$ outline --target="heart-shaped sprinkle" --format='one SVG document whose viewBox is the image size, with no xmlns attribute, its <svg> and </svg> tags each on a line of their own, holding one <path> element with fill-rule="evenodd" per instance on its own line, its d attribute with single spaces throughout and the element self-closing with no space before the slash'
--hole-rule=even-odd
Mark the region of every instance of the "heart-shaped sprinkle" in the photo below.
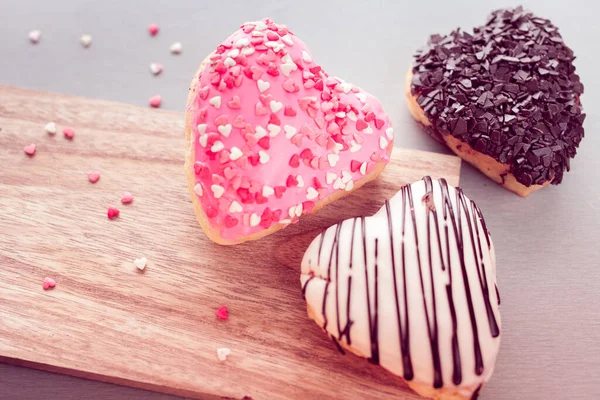
<svg viewBox="0 0 600 400">
<path fill-rule="evenodd" d="M 113 219 L 118 217 L 120 213 L 120 212 L 117 208 L 109 207 L 107 213 L 108 218 L 112 220 Z"/>
<path fill-rule="evenodd" d="M 159 26 L 156 24 L 150 24 L 148 27 L 148 31 L 151 36 L 156 36 L 159 31 Z"/>
<path fill-rule="evenodd" d="M 182 51 L 182 44 L 179 42 L 174 42 L 170 47 L 170 52 L 174 54 L 180 54 Z"/>
<path fill-rule="evenodd" d="M 74 130 L 72 127 L 67 127 L 63 129 L 63 134 L 66 139 L 71 140 L 74 138 L 75 131 Z"/>
<path fill-rule="evenodd" d="M 31 144 L 29 145 L 24 147 L 24 152 L 29 156 L 34 156 L 36 152 L 36 144 Z"/>
<path fill-rule="evenodd" d="M 222 362 L 226 361 L 227 357 L 231 354 L 231 350 L 228 348 L 218 348 L 217 351 L 217 355 L 218 359 Z"/>
<path fill-rule="evenodd" d="M 44 290 L 48 290 L 53 288 L 56 286 L 56 282 L 53 278 L 47 277 L 43 279 L 43 288 Z"/>
<path fill-rule="evenodd" d="M 134 262 L 133 262 L 136 268 L 141 271 L 145 271 L 144 270 L 147 264 L 147 260 L 145 257 L 141 257 L 143 258 L 135 259 Z"/>
<path fill-rule="evenodd" d="M 379 102 L 350 83 L 330 75 L 314 62 L 309 50 L 287 28 L 267 20 L 247 23 L 216 49 L 194 83 L 197 95 L 190 104 L 188 112 L 195 128 L 194 166 L 199 161 L 204 168 L 193 171 L 196 183 L 207 189 L 199 199 L 206 216 L 225 241 L 234 243 L 251 234 L 278 224 L 295 223 L 301 215 L 311 211 L 316 200 L 328 197 L 336 190 L 352 190 L 355 182 L 363 177 L 359 171 L 361 163 L 374 159 L 373 164 L 389 161 L 390 146 L 380 150 L 379 141 L 391 125 Z M 371 127 L 370 138 L 354 126 L 359 119 L 367 133 Z M 328 171 L 336 178 L 326 184 Z M 357 163 L 352 171 L 350 164 L 354 159 Z M 358 99 L 364 96 L 365 103 Z M 228 107 L 221 107 L 223 101 Z"/>
<path fill-rule="evenodd" d="M 33 30 L 29 32 L 28 37 L 31 43 L 36 44 L 40 41 L 41 37 L 41 31 L 39 30 Z"/>
<path fill-rule="evenodd" d="M 80 37 L 80 42 L 83 47 L 86 48 L 90 47 L 92 42 L 92 38 L 89 34 L 85 34 Z"/>
<path fill-rule="evenodd" d="M 89 173 L 88 174 L 88 178 L 89 182 L 94 183 L 96 183 L 100 178 L 100 173 L 98 172 L 91 172 Z"/>
<path fill-rule="evenodd" d="M 158 63 L 151 63 L 150 66 L 150 70 L 153 75 L 159 75 L 163 70 L 163 65 Z"/>
<path fill-rule="evenodd" d="M 162 99 L 160 95 L 154 95 L 156 96 L 152 96 L 149 100 L 149 105 L 154 108 L 157 108 L 161 106 Z"/>
<path fill-rule="evenodd" d="M 44 127 L 45 131 L 49 134 L 52 135 L 56 134 L 57 130 L 56 125 L 54 122 L 48 122 Z"/>
<path fill-rule="evenodd" d="M 229 316 L 228 314 L 228 310 L 227 306 L 222 306 L 218 308 L 215 313 L 218 318 L 222 320 L 227 320 Z"/>
<path fill-rule="evenodd" d="M 128 204 L 132 202 L 133 201 L 133 197 L 131 193 L 127 192 L 125 192 L 122 197 L 121 200 L 122 203 L 124 204 Z"/>
</svg>

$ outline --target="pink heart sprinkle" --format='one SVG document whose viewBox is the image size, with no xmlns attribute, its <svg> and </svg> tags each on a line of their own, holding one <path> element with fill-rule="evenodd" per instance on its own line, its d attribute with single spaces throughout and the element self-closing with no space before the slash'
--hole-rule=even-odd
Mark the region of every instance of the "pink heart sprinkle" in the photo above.
<svg viewBox="0 0 600 400">
<path fill-rule="evenodd" d="M 156 35 L 159 31 L 159 26 L 155 24 L 151 24 L 148 26 L 148 30 L 151 36 L 156 36 Z"/>
<path fill-rule="evenodd" d="M 56 281 L 53 279 L 49 277 L 45 277 L 43 281 L 43 288 L 44 290 L 48 290 L 54 288 L 56 285 Z"/>
<path fill-rule="evenodd" d="M 92 173 L 88 173 L 88 180 L 92 183 L 96 183 L 100 178 L 100 173 L 96 172 L 90 172 Z"/>
<path fill-rule="evenodd" d="M 70 140 L 72 140 L 74 136 L 75 133 L 73 128 L 69 127 L 67 127 L 63 129 L 63 133 L 64 137 Z"/>
<path fill-rule="evenodd" d="M 155 95 L 149 99 L 149 103 L 151 107 L 157 108 L 161 106 L 161 102 L 162 100 L 160 95 Z"/>
<path fill-rule="evenodd" d="M 36 144 L 31 144 L 29 145 L 24 147 L 24 151 L 27 155 L 32 156 L 35 154 L 36 150 Z"/>
<path fill-rule="evenodd" d="M 227 320 L 228 318 L 228 310 L 227 306 L 222 306 L 218 308 L 215 313 L 218 318 L 223 320 Z"/>
<path fill-rule="evenodd" d="M 124 204 L 128 204 L 132 202 L 133 201 L 133 197 L 130 192 L 125 192 L 121 199 L 121 202 Z"/>
</svg>

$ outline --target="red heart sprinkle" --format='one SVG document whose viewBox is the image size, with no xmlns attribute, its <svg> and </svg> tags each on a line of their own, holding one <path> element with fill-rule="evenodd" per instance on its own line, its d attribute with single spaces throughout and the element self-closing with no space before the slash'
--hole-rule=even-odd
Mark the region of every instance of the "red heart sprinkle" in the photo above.
<svg viewBox="0 0 600 400">
<path fill-rule="evenodd" d="M 258 191 L 255 195 L 255 199 L 257 204 L 264 204 L 268 202 L 268 201 L 267 197 L 264 196 L 259 192 Z"/>
<path fill-rule="evenodd" d="M 284 115 L 287 116 L 293 117 L 297 115 L 297 113 L 291 106 L 287 105 L 284 109 Z"/>
<path fill-rule="evenodd" d="M 229 316 L 228 315 L 228 310 L 227 306 L 222 306 L 218 308 L 215 313 L 218 318 L 222 320 L 227 320 Z"/>
<path fill-rule="evenodd" d="M 365 116 L 365 120 L 366 122 L 370 122 L 376 119 L 375 115 L 372 111 L 368 111 Z"/>
<path fill-rule="evenodd" d="M 239 221 L 234 217 L 230 215 L 226 215 L 224 221 L 225 225 L 227 228 L 231 228 L 237 225 L 238 225 Z"/>
<path fill-rule="evenodd" d="M 361 162 L 355 160 L 351 160 L 350 168 L 353 173 L 359 170 L 361 165 Z"/>
<path fill-rule="evenodd" d="M 381 129 L 385 123 L 383 120 L 379 119 L 375 119 L 375 125 L 377 129 Z"/>
<path fill-rule="evenodd" d="M 149 99 L 149 103 L 151 107 L 156 108 L 160 107 L 161 103 L 162 100 L 160 95 L 155 95 Z"/>
<path fill-rule="evenodd" d="M 57 285 L 56 284 L 55 280 L 49 277 L 45 277 L 43 281 L 43 288 L 44 290 L 48 290 L 53 288 Z"/>
<path fill-rule="evenodd" d="M 63 129 L 63 133 L 64 137 L 70 140 L 73 139 L 75 133 L 73 128 L 69 127 L 67 127 Z"/>
<path fill-rule="evenodd" d="M 213 218 L 217 216 L 218 214 L 218 210 L 212 206 L 208 206 L 206 209 L 206 214 L 208 218 Z"/>
<path fill-rule="evenodd" d="M 96 172 L 90 172 L 92 173 L 88 173 L 88 180 L 92 183 L 96 183 L 100 178 L 100 173 Z"/>
<path fill-rule="evenodd" d="M 270 148 L 270 138 L 267 136 L 265 136 L 258 141 L 258 145 L 264 149 L 267 150 Z"/>
<path fill-rule="evenodd" d="M 286 187 L 282 186 L 278 186 L 274 187 L 275 196 L 278 198 L 280 198 L 282 197 L 284 192 L 286 191 Z"/>
<path fill-rule="evenodd" d="M 358 119 L 356 122 L 356 129 L 359 131 L 361 131 L 367 128 L 368 126 L 368 124 L 362 119 Z"/>
<path fill-rule="evenodd" d="M 281 125 L 281 121 L 280 120 L 275 114 L 271 114 L 268 124 L 278 125 L 279 126 Z"/>
<path fill-rule="evenodd" d="M 36 150 L 36 146 L 35 144 L 31 144 L 29 145 L 24 147 L 24 151 L 27 155 L 32 156 L 35 154 Z"/>
<path fill-rule="evenodd" d="M 289 187 L 295 187 L 298 185 L 298 181 L 297 180 L 294 176 L 290 175 L 289 175 L 286 181 L 286 186 Z"/>
<path fill-rule="evenodd" d="M 151 24 L 148 26 L 148 30 L 151 36 L 156 36 L 159 31 L 159 26 L 155 24 Z"/>
<path fill-rule="evenodd" d="M 299 158 L 300 158 L 298 154 L 294 154 L 290 159 L 289 161 L 289 165 L 293 168 L 298 168 L 300 165 Z"/>
<path fill-rule="evenodd" d="M 111 207 L 109 207 L 108 210 L 107 215 L 109 219 L 113 219 L 119 216 L 120 212 L 118 209 Z"/>
<path fill-rule="evenodd" d="M 122 203 L 124 204 L 128 204 L 132 202 L 133 201 L 133 197 L 130 192 L 125 192 L 122 197 L 121 200 Z"/>
</svg>

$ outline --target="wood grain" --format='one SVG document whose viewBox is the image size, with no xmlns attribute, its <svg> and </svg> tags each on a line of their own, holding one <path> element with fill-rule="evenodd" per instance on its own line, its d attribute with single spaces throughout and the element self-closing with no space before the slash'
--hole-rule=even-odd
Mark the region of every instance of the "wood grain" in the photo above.
<svg viewBox="0 0 600 400">
<path fill-rule="evenodd" d="M 445 176 L 452 185 L 458 184 L 460 161 L 456 157 L 396 148 L 392 162 L 378 180 L 297 224 L 259 241 L 226 248 L 207 241 L 194 217 L 182 166 L 184 155 L 183 114 L 68 96 L 0 86 L 0 361 L 170 393 L 202 398 L 219 397 L 266 399 L 319 398 L 416 398 L 399 379 L 355 356 L 341 356 L 320 329 L 307 318 L 299 283 L 299 265 L 303 251 L 319 230 L 342 219 L 375 212 L 400 186 L 426 175 Z M 68 124 L 76 129 L 74 141 L 68 141 L 59 133 L 51 138 L 42 127 L 53 119 L 61 129 Z M 224 364 L 216 360 L 217 347 L 230 347 L 233 353 Z M 131 261 L 144 255 L 150 262 L 144 274 L 137 271 Z M 219 321 L 213 313 L 221 305 L 229 306 L 230 320 Z M 43 292 L 41 283 L 46 275 L 57 280 L 56 289 Z M 111 221 L 105 216 L 109 205 L 121 209 L 121 218 Z M 39 149 L 33 158 L 25 156 L 22 147 L 35 141 Z M 136 199 L 129 205 L 119 204 L 123 191 L 130 191 Z M 95 184 L 88 183 L 86 172 L 101 171 L 101 180 Z"/>
</svg>

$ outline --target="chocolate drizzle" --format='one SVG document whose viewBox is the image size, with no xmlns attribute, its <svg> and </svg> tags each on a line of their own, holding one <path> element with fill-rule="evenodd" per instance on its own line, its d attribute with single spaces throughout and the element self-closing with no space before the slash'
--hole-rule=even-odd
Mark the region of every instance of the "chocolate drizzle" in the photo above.
<svg viewBox="0 0 600 400">
<path fill-rule="evenodd" d="M 474 373 L 479 376 L 483 375 L 484 367 L 480 338 L 484 332 L 495 338 L 499 336 L 500 330 L 492 307 L 484 254 L 485 245 L 491 250 L 491 240 L 481 212 L 474 202 L 467 199 L 460 188 L 456 189 L 453 197 L 445 180 L 439 179 L 439 193 L 430 177 L 423 178 L 426 193 L 421 200 L 429 202 L 425 208 L 426 226 L 419 226 L 411 185 L 402 187 L 401 192 L 400 240 L 396 243 L 394 224 L 397 218 L 388 200 L 385 204 L 389 239 L 395 311 L 404 379 L 411 381 L 414 377 L 411 349 L 410 322 L 423 317 L 426 323 L 431 357 L 433 388 L 440 388 L 444 385 L 440 351 L 440 340 L 445 340 L 439 336 L 438 313 L 449 312 L 451 319 L 452 382 L 457 386 L 462 382 L 463 376 L 454 293 L 453 269 L 460 274 L 468 311 L 474 356 Z M 340 237 L 344 221 L 336 226 L 328 266 L 328 277 L 335 276 L 335 301 L 338 335 L 329 335 L 341 352 L 340 342 L 346 337 L 346 343 L 351 344 L 350 334 L 353 323 L 350 313 L 351 305 L 356 296 L 352 296 L 352 279 L 349 273 L 346 303 L 346 323 L 343 327 L 340 318 L 340 304 L 345 303 L 339 299 L 340 257 L 340 248 L 349 252 L 348 267 L 351 272 L 354 268 L 354 246 L 362 246 L 366 294 L 367 314 L 372 363 L 379 364 L 379 279 L 380 235 L 384 232 L 367 231 L 366 219 L 362 217 L 352 220 L 352 235 L 349 248 L 345 247 Z M 408 291 L 420 288 L 424 314 L 411 314 Z M 483 301 L 488 322 L 486 330 L 478 325 L 474 302 L 475 296 Z M 440 309 L 442 303 L 437 299 L 435 286 L 441 275 L 446 278 L 445 293 L 448 303 L 448 310 Z M 324 320 L 323 329 L 327 328 L 326 308 L 330 281 L 328 278 L 323 296 L 322 311 Z M 407 271 L 417 267 L 418 280 L 408 287 Z M 414 246 L 416 257 L 416 267 L 408 258 L 407 246 Z M 471 261 L 475 264 L 478 283 L 474 281 L 474 272 L 468 272 L 467 267 Z M 421 254 L 425 244 L 418 241 L 424 237 L 427 242 L 427 254 Z M 320 238 L 318 259 L 322 250 L 325 233 Z M 441 208 L 432 206 L 435 200 L 441 198 Z M 354 240 L 359 228 L 362 240 Z M 419 236 L 420 229 L 426 229 L 426 236 Z M 439 257 L 440 265 L 436 266 L 434 253 Z M 369 273 L 372 267 L 374 282 L 370 280 Z M 453 254 L 457 254 L 459 262 L 453 262 Z M 374 248 L 368 248 L 371 237 L 374 244 Z M 442 241 L 442 228 L 446 239 Z M 304 290 L 312 277 L 304 284 Z M 398 255 L 396 245 L 401 247 Z M 493 285 L 498 299 L 497 287 Z M 374 257 L 368 256 L 371 250 Z M 368 265 L 373 259 L 374 265 Z M 455 239 L 451 241 L 452 233 Z"/>
<path fill-rule="evenodd" d="M 507 166 L 518 182 L 526 186 L 548 182 L 559 185 L 584 135 L 583 123 L 585 118 L 580 102 L 583 86 L 573 64 L 574 54 L 565 44 L 557 28 L 550 21 L 518 8 L 493 11 L 485 25 L 476 28 L 470 33 L 458 29 L 445 36 L 432 35 L 425 48 L 417 52 L 412 72 L 411 93 L 432 125 L 428 131 L 435 136 L 450 135 L 469 145 L 476 151 L 490 156 L 500 163 Z"/>
</svg>

